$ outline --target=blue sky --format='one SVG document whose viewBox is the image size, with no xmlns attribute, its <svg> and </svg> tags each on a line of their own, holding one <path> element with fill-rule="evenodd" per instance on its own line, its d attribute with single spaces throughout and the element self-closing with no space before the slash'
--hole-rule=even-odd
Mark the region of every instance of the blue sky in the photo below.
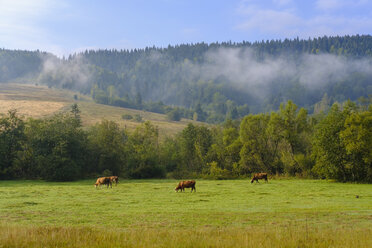
<svg viewBox="0 0 372 248">
<path fill-rule="evenodd" d="M 40 50 L 52 52 L 60 56 L 87 49 L 110 48 L 123 49 L 142 48 L 148 46 L 164 46 L 183 43 L 235 41 L 253 41 L 270 39 L 299 38 L 317 37 L 325 35 L 332 36 L 336 35 L 371 34 L 372 24 L 372 0 L 305 0 L 299 1 L 287 0 L 156 0 L 12 0 L 0 0 L 0 48 L 17 49 Z"/>
</svg>

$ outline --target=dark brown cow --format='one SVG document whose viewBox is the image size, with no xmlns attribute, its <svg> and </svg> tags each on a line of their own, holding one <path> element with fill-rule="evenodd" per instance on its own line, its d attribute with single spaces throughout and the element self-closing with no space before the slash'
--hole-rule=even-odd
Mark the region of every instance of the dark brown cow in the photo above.
<svg viewBox="0 0 372 248">
<path fill-rule="evenodd" d="M 255 173 L 251 181 L 252 184 L 254 181 L 255 179 L 257 183 L 258 181 L 258 179 L 265 179 L 266 182 L 268 182 L 267 173 Z"/>
<path fill-rule="evenodd" d="M 98 178 L 95 184 L 95 186 L 96 188 L 101 186 L 102 185 L 107 185 L 107 189 L 110 185 L 112 189 L 112 182 L 110 178 L 111 177 L 101 177 L 99 178 Z"/>
<path fill-rule="evenodd" d="M 110 179 L 112 183 L 115 182 L 115 186 L 117 186 L 118 182 L 118 176 L 111 176 Z"/>
<path fill-rule="evenodd" d="M 189 180 L 191 181 L 180 181 L 178 185 L 175 189 L 176 192 L 178 192 L 178 190 L 184 191 L 185 188 L 191 188 L 191 193 L 194 190 L 196 192 L 195 184 L 197 183 L 193 180 Z"/>
</svg>

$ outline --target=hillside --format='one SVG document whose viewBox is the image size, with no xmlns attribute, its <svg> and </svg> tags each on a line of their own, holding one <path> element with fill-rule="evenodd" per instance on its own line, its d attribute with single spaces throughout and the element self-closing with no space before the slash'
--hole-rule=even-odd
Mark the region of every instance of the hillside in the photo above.
<svg viewBox="0 0 372 248">
<path fill-rule="evenodd" d="M 59 58 L 49 53 L 0 49 L 0 82 L 15 82 L 37 83 L 56 88 L 68 89 L 91 95 L 96 103 L 142 110 L 164 114 L 175 111 L 185 118 L 219 124 L 227 119 L 238 119 L 250 113 L 267 112 L 278 109 L 280 103 L 291 100 L 300 107 L 304 107 L 312 114 L 315 106 L 326 93 L 330 104 L 366 97 L 372 93 L 372 35 L 355 35 L 349 36 L 323 37 L 303 40 L 293 39 L 232 43 L 233 42 L 184 44 L 165 47 L 148 47 L 143 49 L 121 50 L 89 50 L 63 58 Z"/>
<path fill-rule="evenodd" d="M 82 123 L 86 127 L 93 125 L 103 119 L 110 120 L 117 122 L 121 127 L 125 127 L 132 130 L 142 123 L 131 120 L 126 120 L 122 119 L 122 115 L 126 114 L 134 116 L 140 115 L 143 121 L 150 121 L 155 125 L 159 127 L 160 135 L 173 135 L 185 128 L 189 122 L 194 122 L 189 120 L 182 120 L 178 122 L 168 121 L 166 115 L 144 111 L 111 106 L 94 103 L 90 97 L 69 90 L 57 89 L 51 89 L 45 86 L 41 86 L 18 84 L 0 84 L 0 113 L 5 114 L 11 109 L 17 109 L 18 113 L 26 118 L 30 117 L 35 118 L 40 118 L 49 116 L 62 111 L 70 111 L 70 107 L 73 103 L 77 103 L 81 112 Z M 74 100 L 74 95 L 78 95 L 78 100 Z"/>
</svg>

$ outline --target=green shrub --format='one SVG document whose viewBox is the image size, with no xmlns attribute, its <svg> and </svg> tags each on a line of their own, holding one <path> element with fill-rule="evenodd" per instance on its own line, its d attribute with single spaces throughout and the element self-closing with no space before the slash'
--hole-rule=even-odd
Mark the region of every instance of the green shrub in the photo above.
<svg viewBox="0 0 372 248">
<path fill-rule="evenodd" d="M 142 122 L 143 120 L 141 115 L 137 114 L 134 116 L 134 120 L 137 122 Z"/>
<path fill-rule="evenodd" d="M 181 119 L 181 115 L 180 111 L 176 108 L 177 109 L 174 109 L 167 113 L 167 119 L 171 121 L 180 121 Z"/>
<path fill-rule="evenodd" d="M 222 180 L 225 179 L 230 179 L 234 178 L 234 176 L 231 171 L 227 170 L 228 169 L 223 169 L 219 167 L 217 162 L 213 161 L 213 162 L 207 164 L 209 167 L 209 173 L 206 177 L 210 179 Z"/>
<path fill-rule="evenodd" d="M 112 176 L 113 174 L 111 170 L 106 169 L 103 171 L 103 175 L 106 177 Z"/>
<path fill-rule="evenodd" d="M 122 117 L 122 119 L 126 120 L 130 120 L 133 119 L 133 116 L 128 114 L 123 114 Z"/>
<path fill-rule="evenodd" d="M 138 179 L 157 178 L 165 178 L 166 173 L 164 168 L 157 165 L 141 165 L 132 172 L 130 176 L 132 178 Z"/>
</svg>

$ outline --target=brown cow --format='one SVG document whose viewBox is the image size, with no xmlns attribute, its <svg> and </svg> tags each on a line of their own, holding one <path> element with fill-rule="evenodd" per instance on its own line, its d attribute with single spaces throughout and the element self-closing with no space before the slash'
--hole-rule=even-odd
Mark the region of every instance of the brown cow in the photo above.
<svg viewBox="0 0 372 248">
<path fill-rule="evenodd" d="M 267 173 L 255 173 L 251 181 L 252 184 L 254 181 L 255 179 L 257 183 L 258 181 L 258 179 L 265 179 L 266 182 L 268 182 Z"/>
<path fill-rule="evenodd" d="M 115 186 L 117 186 L 118 182 L 118 176 L 111 176 L 110 179 L 112 183 L 115 182 Z"/>
<path fill-rule="evenodd" d="M 95 186 L 96 188 L 101 186 L 102 185 L 107 185 L 107 189 L 110 185 L 112 189 L 112 182 L 110 178 L 111 177 L 101 177 L 99 178 L 98 178 L 95 184 Z"/>
<path fill-rule="evenodd" d="M 191 193 L 194 190 L 196 192 L 195 184 L 197 183 L 193 180 L 189 180 L 191 181 L 180 181 L 178 185 L 175 189 L 176 192 L 178 192 L 178 190 L 184 191 L 185 188 L 191 188 Z"/>
</svg>

